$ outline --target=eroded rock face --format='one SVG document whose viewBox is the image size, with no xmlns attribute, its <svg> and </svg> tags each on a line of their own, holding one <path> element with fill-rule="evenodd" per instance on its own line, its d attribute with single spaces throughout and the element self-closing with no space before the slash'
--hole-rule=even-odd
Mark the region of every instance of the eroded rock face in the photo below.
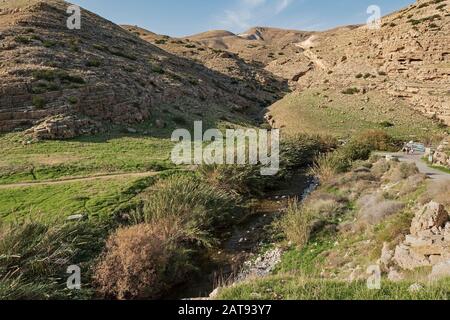
<svg viewBox="0 0 450 320">
<path fill-rule="evenodd" d="M 80 118 L 74 115 L 68 116 L 59 115 L 59 116 L 50 117 L 38 125 L 28 130 L 26 133 L 30 135 L 35 139 L 39 140 L 44 139 L 52 140 L 59 139 L 68 139 L 87 134 L 95 134 L 101 131 L 102 127 L 100 123 L 88 118 Z"/>
<path fill-rule="evenodd" d="M 438 280 L 444 278 L 450 277 L 450 258 L 449 260 L 442 262 L 434 266 L 432 272 L 430 276 L 430 280 Z"/>
<path fill-rule="evenodd" d="M 450 260 L 450 239 L 449 235 L 450 229 L 449 215 L 442 204 L 431 202 L 417 212 L 411 226 L 411 234 L 406 237 L 405 241 L 395 248 L 393 262 L 405 270 L 413 270 L 420 267 L 430 267 L 439 265 Z"/>
<path fill-rule="evenodd" d="M 422 232 L 428 232 L 429 230 L 438 231 L 434 228 L 443 228 L 449 219 L 449 215 L 444 206 L 438 203 L 434 202 L 430 202 L 420 211 L 416 215 L 412 223 L 411 228 L 411 235 L 418 236 Z M 411 239 L 414 237 L 410 237 Z"/>
<path fill-rule="evenodd" d="M 67 29 L 65 24 L 67 4 L 61 0 L 31 0 L 22 2 L 21 10 L 6 10 L 1 13 L 0 25 L 0 132 L 23 131 L 34 126 L 33 132 L 36 136 L 66 139 L 80 132 L 92 132 L 93 124 L 85 119 L 106 124 L 130 125 L 150 120 L 151 114 L 169 112 L 187 114 L 202 114 L 207 111 L 218 117 L 235 111 L 244 116 L 253 116 L 260 113 L 263 107 L 277 99 L 271 91 L 280 92 L 286 82 L 274 78 L 267 72 L 255 72 L 259 69 L 231 55 L 219 55 L 204 48 L 204 59 L 194 59 L 189 56 L 175 55 L 139 38 L 134 34 L 90 12 L 83 10 L 83 27 L 75 32 Z M 76 116 L 78 120 L 64 120 L 64 124 L 47 121 L 49 117 L 60 116 L 67 117 Z M 6 2 L 14 8 L 18 1 L 0 1 L 2 8 Z M 205 61 L 210 61 L 214 67 L 210 67 Z M 185 44 L 180 46 L 186 50 Z"/>
</svg>

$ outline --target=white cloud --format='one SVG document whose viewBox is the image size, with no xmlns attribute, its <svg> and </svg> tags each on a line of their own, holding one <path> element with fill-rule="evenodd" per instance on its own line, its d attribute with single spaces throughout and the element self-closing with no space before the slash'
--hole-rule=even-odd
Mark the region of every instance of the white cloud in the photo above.
<svg viewBox="0 0 450 320">
<path fill-rule="evenodd" d="M 276 6 L 276 13 L 278 14 L 285 10 L 292 2 L 292 0 L 278 0 Z"/>
<path fill-rule="evenodd" d="M 238 0 L 237 4 L 231 9 L 226 10 L 219 19 L 220 24 L 227 28 L 233 28 L 246 29 L 256 24 L 259 20 L 263 20 L 271 16 L 279 14 L 285 10 L 294 0 Z"/>
</svg>

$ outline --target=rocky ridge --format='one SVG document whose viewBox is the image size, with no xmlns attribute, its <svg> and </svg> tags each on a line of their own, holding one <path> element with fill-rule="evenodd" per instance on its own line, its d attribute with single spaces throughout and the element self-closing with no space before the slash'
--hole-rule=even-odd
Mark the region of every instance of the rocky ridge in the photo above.
<svg viewBox="0 0 450 320">
<path fill-rule="evenodd" d="M 444 206 L 435 202 L 430 202 L 417 212 L 411 226 L 410 234 L 406 236 L 405 240 L 394 249 L 392 251 L 386 244 L 383 249 L 381 258 L 379 262 L 385 272 L 388 272 L 388 278 L 394 281 L 403 279 L 402 270 L 413 270 L 425 267 L 432 267 L 432 272 L 429 279 L 435 280 L 450 275 L 450 217 Z"/>
<path fill-rule="evenodd" d="M 245 87 L 229 75 L 215 71 L 193 60 L 177 56 L 143 40 L 134 34 L 86 10 L 82 10 L 82 30 L 69 30 L 66 25 L 68 3 L 59 0 L 18 2 L 10 0 L 2 2 L 0 17 L 0 60 L 0 131 L 24 130 L 37 125 L 33 133 L 37 138 L 69 138 L 81 133 L 101 130 L 104 123 L 128 124 L 158 120 L 152 118 L 153 113 L 176 112 L 185 115 L 201 114 L 217 118 L 236 113 L 236 117 L 258 114 L 263 106 L 274 99 L 273 94 L 265 92 L 261 98 L 251 86 Z M 72 124 L 76 125 L 60 136 L 60 129 Z M 38 125 L 44 121 L 53 125 Z M 61 119 L 67 119 L 59 125 Z"/>
</svg>

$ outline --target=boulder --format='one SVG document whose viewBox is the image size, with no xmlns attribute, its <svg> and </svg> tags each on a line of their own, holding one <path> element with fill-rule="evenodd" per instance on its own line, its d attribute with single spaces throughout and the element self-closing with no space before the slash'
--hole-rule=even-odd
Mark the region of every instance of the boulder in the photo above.
<svg viewBox="0 0 450 320">
<path fill-rule="evenodd" d="M 418 235 L 422 231 L 433 229 L 434 227 L 439 228 L 443 228 L 449 220 L 449 215 L 444 206 L 438 203 L 432 201 L 424 207 L 421 211 L 417 213 L 412 223 L 411 228 L 411 235 Z"/>
<path fill-rule="evenodd" d="M 404 270 L 413 270 L 417 268 L 431 266 L 441 266 L 441 264 L 450 258 L 450 236 L 449 238 L 450 227 L 449 216 L 443 205 L 435 202 L 430 202 L 417 212 L 411 226 L 411 234 L 406 236 L 405 241 L 396 247 L 393 259 L 394 263 Z M 388 257 L 388 253 L 384 247 L 381 262 Z M 442 267 L 437 267 L 440 273 Z"/>
<path fill-rule="evenodd" d="M 448 260 L 437 264 L 433 267 L 431 275 L 429 277 L 431 281 L 439 280 L 445 278 L 450 277 L 450 260 Z"/>
</svg>

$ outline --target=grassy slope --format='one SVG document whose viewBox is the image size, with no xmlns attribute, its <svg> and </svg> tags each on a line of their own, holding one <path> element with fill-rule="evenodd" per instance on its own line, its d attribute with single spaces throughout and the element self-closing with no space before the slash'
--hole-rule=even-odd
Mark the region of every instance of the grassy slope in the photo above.
<svg viewBox="0 0 450 320">
<path fill-rule="evenodd" d="M 106 135 L 99 135 L 92 137 L 83 137 L 75 140 L 63 141 L 44 141 L 24 146 L 19 142 L 20 134 L 9 134 L 0 137 L 0 148 L 7 151 L 0 156 L 0 184 L 4 184 L 27 181 L 54 179 L 73 176 L 84 176 L 103 173 L 132 172 L 158 170 L 173 167 L 170 161 L 170 153 L 172 146 L 170 140 L 138 135 L 122 135 L 116 134 Z M 34 167 L 35 179 L 32 173 Z"/>
<path fill-rule="evenodd" d="M 45 186 L 38 186 L 6 189 L 0 190 L 0 222 L 7 222 L 19 220 L 23 218 L 40 220 L 48 222 L 54 222 L 59 221 L 73 214 L 83 214 L 92 217 L 107 217 L 123 207 L 131 206 L 136 198 L 140 191 L 152 184 L 155 178 L 135 179 L 116 179 L 104 181 L 96 181 L 69 183 L 59 185 Z"/>
<path fill-rule="evenodd" d="M 412 283 L 393 283 L 387 282 L 383 283 L 381 290 L 368 290 L 366 282 L 362 281 L 352 283 L 321 280 L 309 280 L 301 276 L 274 276 L 252 282 L 248 282 L 238 286 L 225 289 L 220 293 L 220 298 L 227 300 L 252 300 L 256 299 L 271 300 L 366 300 L 444 300 L 449 299 L 450 293 L 450 279 L 444 280 L 430 286 L 425 290 L 419 292 L 413 293 L 408 290 Z"/>
<path fill-rule="evenodd" d="M 381 290 L 368 290 L 365 281 L 348 282 L 349 271 L 348 266 L 359 266 L 362 273 L 378 260 L 384 243 L 395 244 L 409 231 L 416 202 L 427 190 L 425 181 L 413 187 L 408 180 L 402 180 L 384 194 L 387 199 L 394 199 L 405 204 L 405 208 L 367 229 L 333 232 L 323 231 L 313 236 L 304 248 L 290 247 L 283 256 L 281 261 L 272 275 L 261 279 L 249 280 L 243 283 L 223 289 L 218 299 L 274 299 L 315 300 L 327 299 L 336 300 L 408 300 L 435 299 L 446 300 L 450 299 L 450 278 L 436 283 L 428 283 L 424 278 L 429 270 L 419 270 L 405 274 L 407 279 L 399 283 L 383 281 Z M 345 178 L 337 178 L 328 184 L 324 184 L 312 194 L 313 199 L 307 206 L 314 207 L 323 199 L 334 197 L 339 200 L 334 206 L 338 216 L 324 219 L 329 223 L 348 224 L 358 224 L 359 209 L 354 198 L 361 190 L 370 191 L 370 187 L 357 187 L 365 178 L 356 179 L 352 173 Z M 409 292 L 409 287 L 418 281 L 426 288 L 416 293 Z M 356 273 L 358 280 L 360 274 Z"/>
<path fill-rule="evenodd" d="M 399 138 L 409 139 L 415 137 L 420 138 L 443 132 L 433 121 L 413 111 L 405 103 L 392 102 L 376 93 L 349 95 L 319 89 L 308 89 L 302 92 L 293 93 L 276 103 L 269 109 L 276 122 L 277 127 L 285 126 L 285 133 L 292 134 L 303 132 L 310 132 L 328 134 L 343 138 L 362 130 L 383 128 L 381 123 L 386 121 L 395 125 L 385 129 L 390 134 Z M 369 97 L 369 101 L 365 103 L 365 97 Z"/>
</svg>

